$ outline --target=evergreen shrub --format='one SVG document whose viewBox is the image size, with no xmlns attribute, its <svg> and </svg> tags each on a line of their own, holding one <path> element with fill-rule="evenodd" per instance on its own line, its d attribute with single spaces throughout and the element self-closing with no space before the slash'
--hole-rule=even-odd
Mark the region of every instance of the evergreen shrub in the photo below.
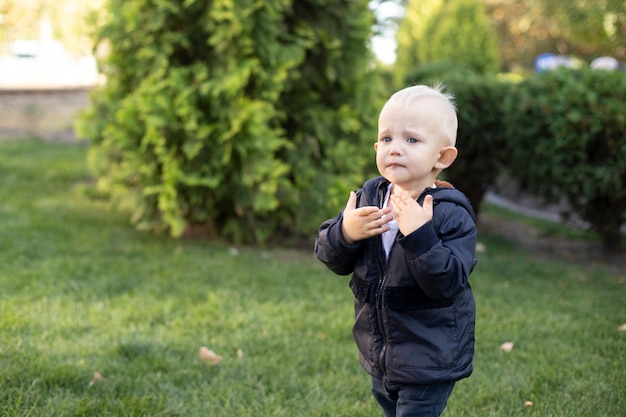
<svg viewBox="0 0 626 417">
<path fill-rule="evenodd" d="M 98 45 L 109 50 L 100 66 L 108 81 L 92 95 L 93 104 L 76 125 L 80 135 L 91 142 L 90 163 L 97 176 L 99 188 L 132 214 L 132 220 L 138 227 L 179 236 L 189 232 L 223 237 L 239 242 L 262 242 L 276 236 L 312 233 L 321 220 L 331 215 L 347 200 L 348 191 L 360 184 L 371 159 L 380 91 L 368 46 L 374 19 L 367 0 L 337 3 L 330 0 L 269 0 L 262 2 L 220 1 L 108 0 L 108 18 L 98 31 Z"/>
<path fill-rule="evenodd" d="M 496 74 L 500 67 L 497 37 L 491 25 L 484 6 L 480 0 L 425 0 L 408 2 L 405 8 L 405 16 L 400 23 L 397 32 L 397 58 L 394 68 L 396 84 L 404 82 L 413 83 L 416 74 L 410 75 L 420 66 L 431 66 L 449 62 L 451 68 L 468 68 L 479 74 Z M 447 68 L 442 68 L 447 72 Z"/>
<path fill-rule="evenodd" d="M 566 202 L 563 214 L 566 218 L 576 215 L 588 223 L 601 238 L 605 248 L 611 251 L 617 251 L 622 244 L 621 230 L 626 220 L 626 73 L 620 71 L 574 70 L 564 69 L 530 76 L 515 87 L 507 99 L 506 110 L 509 130 L 507 135 L 511 142 L 513 173 L 527 191 L 541 197 L 547 202 Z"/>
</svg>

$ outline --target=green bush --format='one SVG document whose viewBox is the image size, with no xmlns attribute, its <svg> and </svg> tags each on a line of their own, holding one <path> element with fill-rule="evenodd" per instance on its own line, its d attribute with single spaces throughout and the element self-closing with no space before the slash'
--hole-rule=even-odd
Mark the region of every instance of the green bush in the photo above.
<svg viewBox="0 0 626 417">
<path fill-rule="evenodd" d="M 486 191 L 493 186 L 509 160 L 508 140 L 504 133 L 505 129 L 504 121 L 505 117 L 502 103 L 507 95 L 510 88 L 510 83 L 491 75 L 471 75 L 456 74 L 445 79 L 448 90 L 455 96 L 458 112 L 459 125 L 457 137 L 457 147 L 460 153 L 454 163 L 444 171 L 445 177 L 457 188 L 466 194 L 477 214 Z"/>
<path fill-rule="evenodd" d="M 373 98 L 378 84 L 367 45 L 374 19 L 366 0 L 337 4 L 329 0 L 242 2 L 232 0 L 220 1 L 108 0 L 109 19 L 99 30 L 99 44 L 108 46 L 109 54 L 101 66 L 108 83 L 93 94 L 93 105 L 78 123 L 79 134 L 91 142 L 90 162 L 99 179 L 99 187 L 132 213 L 132 220 L 141 228 L 168 232 L 175 236 L 192 231 L 236 240 L 261 242 L 282 233 L 308 233 L 345 201 L 349 189 L 359 184 L 370 158 L 367 136 L 374 133 L 378 105 Z"/>
<path fill-rule="evenodd" d="M 405 85 L 411 85 L 420 84 L 433 85 L 440 82 L 445 82 L 446 84 L 451 77 L 472 77 L 477 73 L 468 66 L 453 61 L 445 60 L 440 61 L 434 61 L 417 66 L 408 71 L 405 77 L 404 82 Z"/>
<path fill-rule="evenodd" d="M 626 117 L 626 74 L 622 72 L 560 70 L 531 76 L 517 86 L 507 100 L 506 111 L 510 130 L 507 135 L 511 141 L 513 171 L 525 189 L 543 198 L 548 202 L 566 202 L 568 207 L 564 213 L 565 218 L 575 214 L 587 222 L 600 236 L 606 249 L 614 251 L 621 246 L 621 228 L 626 221 Z"/>
</svg>

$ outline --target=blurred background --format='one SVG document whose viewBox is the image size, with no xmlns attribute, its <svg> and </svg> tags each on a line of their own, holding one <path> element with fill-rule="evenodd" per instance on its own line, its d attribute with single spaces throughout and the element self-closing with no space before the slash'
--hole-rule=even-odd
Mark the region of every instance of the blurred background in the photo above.
<svg viewBox="0 0 626 417">
<path fill-rule="evenodd" d="M 102 8 L 103 0 L 62 0 L 58 1 L 40 0 L 2 0 L 0 8 L 0 88 L 41 88 L 79 86 L 91 86 L 97 82 L 97 71 L 92 49 L 95 20 L 97 13 Z"/>
<path fill-rule="evenodd" d="M 1 0 L 0 5 L 0 138 L 24 135 L 56 140 L 74 140 L 73 123 L 79 111 L 88 105 L 88 91 L 100 82 L 93 46 L 93 39 L 97 16 L 102 10 L 103 0 Z"/>
<path fill-rule="evenodd" d="M 104 80 L 95 61 L 107 53 L 103 46 L 96 48 L 97 29 L 107 18 L 104 0 L 0 0 L 0 136 L 20 134 L 35 134 L 44 138 L 68 139 L 73 137 L 72 122 L 78 111 L 88 105 L 87 91 Z M 523 75 L 543 67 L 592 65 L 609 68 L 623 68 L 626 55 L 626 2 L 613 0 L 598 1 L 584 0 L 574 2 L 563 0 L 471 0 L 484 10 L 485 22 L 495 36 L 497 72 Z M 377 22 L 373 27 L 371 45 L 377 65 L 393 73 L 396 83 L 401 83 L 406 74 L 419 63 L 419 55 L 431 38 L 428 34 L 419 40 L 437 18 L 432 11 L 439 7 L 442 0 L 415 1 L 403 0 L 374 0 L 369 3 Z"/>
<path fill-rule="evenodd" d="M 157 219 L 148 229 L 158 229 L 165 218 L 166 228 L 176 236 L 204 223 L 227 224 L 226 218 L 241 226 L 226 227 L 235 235 L 256 223 L 255 215 L 269 221 L 266 233 L 252 238 L 241 232 L 235 239 L 263 240 L 286 229 L 308 233 L 318 221 L 320 206 L 330 212 L 342 204 L 346 191 L 371 174 L 370 143 L 380 103 L 389 92 L 417 82 L 432 84 L 433 78 L 442 79 L 455 94 L 460 112 L 460 139 L 465 157 L 448 171 L 451 180 L 467 193 L 477 210 L 486 192 L 500 184 L 500 193 L 510 190 L 508 198 L 520 195 L 535 178 L 519 178 L 514 188 L 507 171 L 510 155 L 526 139 L 531 153 L 518 156 L 522 168 L 515 171 L 519 177 L 536 155 L 532 148 L 541 134 L 545 148 L 568 127 L 570 143 L 558 145 L 579 157 L 553 177 L 570 177 L 572 184 L 559 185 L 560 190 L 574 189 L 582 180 L 573 176 L 583 165 L 599 171 L 585 177 L 621 178 L 621 160 L 614 161 L 616 175 L 607 173 L 605 155 L 621 155 L 623 77 L 605 81 L 604 74 L 592 74 L 585 80 L 574 74 L 562 79 L 533 78 L 534 75 L 560 68 L 609 70 L 622 75 L 626 61 L 626 3 L 623 0 L 361 0 L 335 3 L 331 1 L 0 0 L 0 137 L 35 137 L 49 140 L 77 141 L 77 135 L 93 146 L 90 160 L 98 177 L 114 176 L 119 152 L 144 152 L 138 160 L 154 165 L 148 183 L 170 182 L 180 193 L 172 207 L 193 205 L 207 190 L 201 189 L 198 196 L 182 196 L 197 189 L 232 182 L 231 187 L 248 187 L 248 219 L 242 213 L 241 201 L 211 204 L 196 211 L 178 208 L 165 215 L 152 198 L 139 205 L 140 218 L 148 212 Z M 618 247 L 622 222 L 619 216 L 607 227 Z M 224 157 L 212 152 L 213 143 L 237 143 Z M 191 177 L 179 183 L 176 175 L 161 179 L 158 175 L 165 167 Z M 285 209 L 284 217 L 294 222 L 272 223 L 270 211 Z M 177 157 L 175 164 L 160 152 L 164 142 Z M 562 197 L 551 190 L 544 191 L 562 211 Z M 131 196 L 136 194 L 136 183 L 122 185 Z M 219 169 L 203 171 L 213 157 Z M 216 206 L 230 208 L 223 216 L 212 211 Z M 565 207 L 584 205 L 572 196 Z M 557 166 L 559 161 L 535 164 L 540 167 Z M 301 196 L 288 199 L 292 186 Z M 316 202 L 304 197 L 311 194 L 322 196 Z M 590 143 L 579 141 L 583 130 Z M 527 102 L 525 115 L 517 104 Z M 143 203 L 154 208 L 154 212 L 143 210 Z M 571 152 L 572 146 L 580 146 L 580 152 Z M 546 172 L 537 172 L 537 178 L 545 178 Z M 560 155 L 561 148 L 546 153 Z M 240 172 L 242 166 L 258 167 Z M 256 185 L 264 184 L 262 196 Z"/>
<path fill-rule="evenodd" d="M 500 72 L 524 73 L 533 70 L 539 56 L 549 57 L 549 65 L 590 65 L 598 58 L 603 58 L 597 65 L 623 65 L 626 55 L 624 36 L 626 32 L 626 4 L 622 1 L 610 0 L 600 1 L 582 0 L 575 2 L 560 0 L 475 0 L 483 6 L 490 26 L 496 34 Z M 103 0 L 1 0 L 0 5 L 0 89 L 60 86 L 88 86 L 99 82 L 94 55 L 94 37 L 99 23 L 106 19 Z M 441 0 L 416 1 L 402 0 L 372 0 L 370 6 L 378 21 L 372 37 L 372 48 L 379 63 L 385 65 L 406 65 L 406 53 L 419 46 L 417 35 L 436 17 L 429 12 L 438 6 Z"/>
</svg>

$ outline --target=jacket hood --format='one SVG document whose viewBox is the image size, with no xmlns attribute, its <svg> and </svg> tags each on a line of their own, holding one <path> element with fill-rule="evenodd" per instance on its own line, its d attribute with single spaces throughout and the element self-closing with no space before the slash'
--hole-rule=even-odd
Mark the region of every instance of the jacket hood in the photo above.
<svg viewBox="0 0 626 417">
<path fill-rule="evenodd" d="M 469 200 L 462 192 L 458 190 L 449 182 L 437 180 L 435 182 L 436 188 L 427 188 L 418 200 L 421 204 L 426 194 L 431 194 L 433 197 L 433 202 L 435 205 L 443 201 L 452 202 L 466 209 L 470 214 L 473 220 L 476 220 L 473 208 Z"/>
</svg>

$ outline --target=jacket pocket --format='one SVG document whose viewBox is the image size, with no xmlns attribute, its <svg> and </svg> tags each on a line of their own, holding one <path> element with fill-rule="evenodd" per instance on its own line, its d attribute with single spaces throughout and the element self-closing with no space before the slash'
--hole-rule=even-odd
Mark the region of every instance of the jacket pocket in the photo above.
<svg viewBox="0 0 626 417">
<path fill-rule="evenodd" d="M 369 292 L 371 284 L 367 281 L 358 278 L 353 276 L 350 281 L 349 285 L 352 290 L 354 297 L 359 301 L 366 304 L 369 300 Z"/>
<path fill-rule="evenodd" d="M 454 298 L 435 300 L 427 297 L 419 287 L 388 287 L 384 289 L 384 294 L 385 306 L 391 310 L 400 311 L 414 311 L 435 309 L 448 307 L 454 304 Z"/>
</svg>

